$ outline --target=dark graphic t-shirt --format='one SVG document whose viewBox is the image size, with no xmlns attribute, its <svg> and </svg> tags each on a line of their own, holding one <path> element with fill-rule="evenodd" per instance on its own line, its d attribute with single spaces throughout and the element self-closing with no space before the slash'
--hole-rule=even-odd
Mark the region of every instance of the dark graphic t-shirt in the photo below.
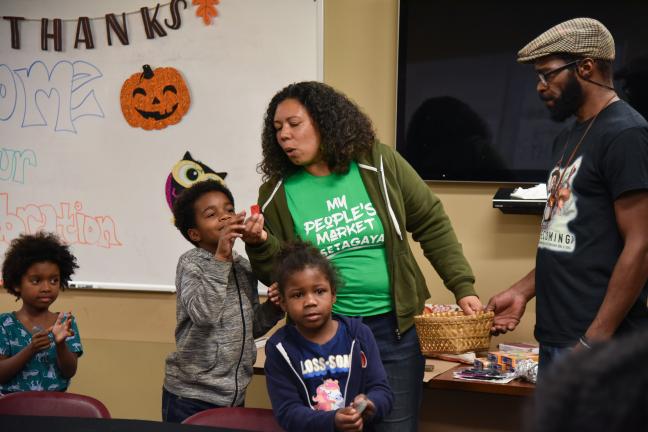
<svg viewBox="0 0 648 432">
<path fill-rule="evenodd" d="M 624 101 L 617 101 L 602 111 L 574 154 L 570 156 L 589 125 L 589 121 L 569 127 L 559 135 L 554 143 L 554 160 L 559 161 L 549 172 L 548 187 L 549 199 L 543 215 L 536 262 L 537 321 L 535 335 L 540 342 L 558 346 L 566 346 L 574 343 L 585 333 L 602 304 L 613 269 L 623 248 L 623 240 L 618 231 L 614 210 L 614 202 L 622 193 L 635 190 L 648 189 L 648 122 Z M 619 333 L 640 326 L 648 326 L 648 283 L 619 329 Z"/>
</svg>

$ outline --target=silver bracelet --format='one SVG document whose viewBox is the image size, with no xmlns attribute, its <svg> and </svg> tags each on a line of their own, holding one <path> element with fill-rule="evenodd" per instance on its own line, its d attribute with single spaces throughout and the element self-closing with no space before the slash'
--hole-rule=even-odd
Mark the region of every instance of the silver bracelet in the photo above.
<svg viewBox="0 0 648 432">
<path fill-rule="evenodd" d="M 589 349 L 591 349 L 591 346 L 585 337 L 586 336 L 581 336 L 578 342 L 586 348 Z"/>
</svg>

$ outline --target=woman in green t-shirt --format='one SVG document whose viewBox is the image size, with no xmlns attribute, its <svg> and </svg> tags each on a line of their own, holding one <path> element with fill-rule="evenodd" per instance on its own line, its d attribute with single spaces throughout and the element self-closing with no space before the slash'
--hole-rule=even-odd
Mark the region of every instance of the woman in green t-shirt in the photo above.
<svg viewBox="0 0 648 432">
<path fill-rule="evenodd" d="M 311 242 L 335 264 L 344 284 L 338 290 L 333 312 L 350 316 L 360 316 L 373 332 L 395 396 L 394 408 L 381 426 L 381 430 L 416 431 L 424 363 L 413 324 L 415 315 L 420 314 L 429 295 L 425 281 L 410 248 L 406 233 L 410 232 L 465 312 L 470 313 L 483 309 L 474 289 L 474 277 L 440 201 L 407 162 L 391 148 L 377 142 L 371 122 L 351 100 L 328 85 L 317 82 L 302 82 L 287 86 L 272 98 L 266 112 L 262 137 L 263 161 L 258 165 L 265 178 L 257 199 L 263 214 L 250 216 L 243 237 L 254 272 L 263 283 L 271 284 L 274 257 L 283 242 L 298 238 Z"/>
</svg>

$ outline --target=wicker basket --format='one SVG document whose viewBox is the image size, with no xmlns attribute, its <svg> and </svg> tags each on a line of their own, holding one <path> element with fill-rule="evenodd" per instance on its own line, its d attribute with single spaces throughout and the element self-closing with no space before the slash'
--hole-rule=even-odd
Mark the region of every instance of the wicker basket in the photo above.
<svg viewBox="0 0 648 432">
<path fill-rule="evenodd" d="M 415 324 L 422 352 L 425 355 L 444 353 L 449 354 L 459 354 L 471 351 L 479 351 L 488 350 L 490 342 L 490 331 L 493 322 L 494 312 L 479 312 L 474 315 L 466 315 L 462 312 L 452 312 L 432 313 L 415 316 Z"/>
</svg>

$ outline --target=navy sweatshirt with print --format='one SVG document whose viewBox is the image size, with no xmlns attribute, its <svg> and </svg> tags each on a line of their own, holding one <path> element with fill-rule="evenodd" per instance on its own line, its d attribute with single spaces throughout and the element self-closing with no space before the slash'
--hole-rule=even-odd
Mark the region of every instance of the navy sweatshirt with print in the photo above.
<svg viewBox="0 0 648 432">
<path fill-rule="evenodd" d="M 299 345 L 302 339 L 293 324 L 287 324 L 271 337 L 265 347 L 266 354 L 265 369 L 267 387 L 275 416 L 281 426 L 289 432 L 306 430 L 313 432 L 334 430 L 334 419 L 336 411 L 324 411 L 316 410 L 309 391 L 302 377 L 302 362 L 309 359 L 302 358 L 303 351 Z M 351 340 L 349 359 L 350 366 L 346 384 L 342 389 L 344 400 L 344 406 L 350 405 L 358 394 L 363 393 L 376 405 L 376 413 L 369 424 L 365 423 L 364 430 L 371 430 L 371 424 L 380 421 L 391 409 L 393 401 L 393 394 L 389 386 L 374 337 L 370 329 L 362 323 L 360 318 L 350 318 L 333 314 L 333 318 L 344 324 Z"/>
</svg>

